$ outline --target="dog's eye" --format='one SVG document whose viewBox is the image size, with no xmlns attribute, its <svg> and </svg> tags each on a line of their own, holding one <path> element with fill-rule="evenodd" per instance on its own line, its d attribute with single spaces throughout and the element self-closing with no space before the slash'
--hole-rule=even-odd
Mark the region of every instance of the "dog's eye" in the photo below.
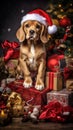
<svg viewBox="0 0 73 130">
<path fill-rule="evenodd" d="M 29 26 L 29 24 L 26 24 L 25 27 L 28 28 Z"/>
<path fill-rule="evenodd" d="M 36 25 L 36 28 L 39 29 L 40 29 L 40 25 Z"/>
</svg>

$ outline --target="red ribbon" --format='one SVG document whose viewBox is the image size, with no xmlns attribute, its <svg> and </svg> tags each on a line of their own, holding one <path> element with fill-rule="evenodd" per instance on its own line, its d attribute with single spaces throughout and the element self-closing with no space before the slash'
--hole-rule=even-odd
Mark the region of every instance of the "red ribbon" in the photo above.
<svg viewBox="0 0 73 130">
<path fill-rule="evenodd" d="M 5 53 L 4 56 L 4 61 L 7 61 L 11 58 L 18 58 L 19 54 L 19 50 L 16 50 L 19 48 L 19 44 L 16 42 L 10 42 L 6 40 L 5 40 L 3 44 L 2 42 L 2 47 Z"/>
<path fill-rule="evenodd" d="M 60 103 L 56 101 L 53 101 L 48 104 L 49 105 L 44 106 L 43 110 L 44 111 L 40 114 L 39 119 L 43 119 L 41 120 L 46 119 L 47 119 L 51 121 L 58 122 L 64 122 L 69 121 L 73 121 L 73 107 L 67 106 L 63 107 Z"/>
<path fill-rule="evenodd" d="M 47 76 L 48 76 L 49 80 L 47 82 L 49 81 L 48 86 L 49 90 L 53 90 L 54 84 L 54 72 L 49 72 Z"/>
<path fill-rule="evenodd" d="M 51 72 L 49 74 L 49 86 L 50 90 L 53 90 L 54 84 L 54 74 L 55 73 Z"/>
</svg>

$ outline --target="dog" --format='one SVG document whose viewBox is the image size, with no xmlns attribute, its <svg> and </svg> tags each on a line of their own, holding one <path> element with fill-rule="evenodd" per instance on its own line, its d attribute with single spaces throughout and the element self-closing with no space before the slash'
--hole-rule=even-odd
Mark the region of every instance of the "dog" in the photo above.
<svg viewBox="0 0 73 130">
<path fill-rule="evenodd" d="M 32 82 L 31 72 L 34 71 L 36 72 L 36 79 L 35 88 L 38 90 L 43 90 L 45 85 L 44 84 L 44 80 L 46 65 L 46 54 L 45 43 L 49 42 L 48 41 L 48 36 L 47 27 L 39 22 L 35 20 L 29 20 L 25 22 L 23 22 L 23 23 L 19 29 L 17 30 L 16 35 L 17 39 L 21 42 L 20 50 L 19 63 L 18 67 L 18 71 L 22 71 L 24 76 L 24 80 L 23 85 L 25 88 L 29 88 L 32 86 L 33 80 Z"/>
<path fill-rule="evenodd" d="M 25 88 L 29 88 L 31 87 L 33 82 L 31 74 L 32 71 L 35 71 L 36 73 L 36 77 L 35 88 L 38 90 L 43 90 L 45 86 L 44 82 L 46 66 L 46 51 L 45 46 L 47 42 L 48 44 L 49 39 L 49 35 L 52 34 L 54 34 L 57 30 L 57 29 L 56 25 L 54 25 L 51 18 L 44 10 L 40 9 L 36 9 L 32 11 L 27 14 L 22 18 L 21 25 L 17 31 L 16 34 L 17 39 L 22 43 L 20 47 L 20 54 L 19 59 L 18 72 L 21 73 L 19 72 L 23 73 L 23 76 L 24 80 L 23 85 Z"/>
</svg>

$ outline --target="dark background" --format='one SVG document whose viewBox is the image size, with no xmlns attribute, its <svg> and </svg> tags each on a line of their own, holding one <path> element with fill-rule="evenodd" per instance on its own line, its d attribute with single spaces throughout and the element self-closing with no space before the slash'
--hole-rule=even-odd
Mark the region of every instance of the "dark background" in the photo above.
<svg viewBox="0 0 73 130">
<path fill-rule="evenodd" d="M 11 42 L 15 41 L 18 42 L 16 38 L 16 31 L 20 25 L 21 20 L 24 15 L 29 12 L 37 8 L 40 8 L 46 10 L 47 8 L 48 2 L 49 4 L 48 0 L 1 0 L 0 3 L 0 44 L 1 45 L 2 42 L 6 40 L 10 41 Z M 0 45 L 0 57 L 1 56 L 3 55 L 2 47 Z"/>
<path fill-rule="evenodd" d="M 21 19 L 25 14 L 34 9 L 39 8 L 44 9 L 44 11 L 47 7 L 48 0 L 1 0 L 0 5 L 0 41 L 7 40 L 11 41 L 15 41 L 17 40 L 15 35 L 16 31 L 20 24 L 21 20 Z"/>
<path fill-rule="evenodd" d="M 15 33 L 16 35 L 16 31 L 20 25 L 20 24 L 22 17 L 30 11 L 34 10 L 32 9 L 40 8 L 46 10 L 47 6 L 48 0 L 1 0 L 0 3 L 0 44 L 5 40 L 12 41 L 10 42 L 17 41 L 16 37 Z M 4 55 L 3 54 L 1 46 L 0 47 L 0 56 Z"/>
<path fill-rule="evenodd" d="M 50 3 L 57 4 L 58 2 L 60 3 L 62 2 L 64 8 L 66 5 L 66 3 L 68 3 L 68 1 L 64 0 L 0 0 L 0 45 L 1 45 L 1 43 L 6 40 L 7 40 L 11 42 L 15 41 L 18 42 L 18 40 L 16 38 L 16 32 L 20 25 L 22 17 L 29 12 L 35 9 L 40 8 L 44 10 L 47 10 L 49 6 Z M 3 52 L 2 53 L 2 49 L 1 46 L 0 47 L 0 56 L 1 56 Z M 69 0 L 69 2 L 70 4 L 70 1 L 72 1 L 73 2 L 72 0 L 70 0 Z"/>
</svg>

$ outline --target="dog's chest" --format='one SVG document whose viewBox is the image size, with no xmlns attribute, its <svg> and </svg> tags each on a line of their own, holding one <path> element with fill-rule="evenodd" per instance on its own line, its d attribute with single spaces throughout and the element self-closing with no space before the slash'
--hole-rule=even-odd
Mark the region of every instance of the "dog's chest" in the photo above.
<svg viewBox="0 0 73 130">
<path fill-rule="evenodd" d="M 31 45 L 29 55 L 29 60 L 30 64 L 31 64 L 35 65 L 36 61 L 35 56 L 35 49 L 34 45 Z"/>
</svg>

